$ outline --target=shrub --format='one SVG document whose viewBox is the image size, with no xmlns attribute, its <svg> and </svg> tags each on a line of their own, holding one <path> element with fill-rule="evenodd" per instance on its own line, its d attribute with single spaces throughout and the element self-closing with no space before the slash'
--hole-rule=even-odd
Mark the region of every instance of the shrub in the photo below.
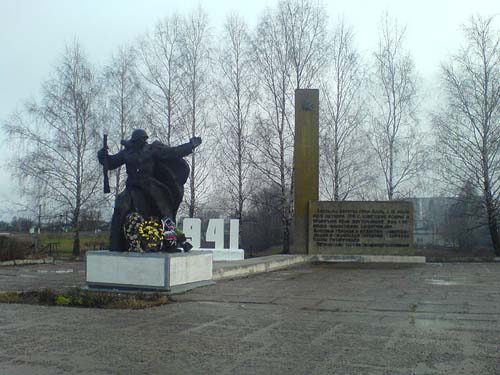
<svg viewBox="0 0 500 375">
<path fill-rule="evenodd" d="M 0 303 L 19 303 L 36 304 L 54 306 L 67 306 L 89 308 L 105 308 L 128 309 L 144 309 L 149 307 L 158 306 L 170 303 L 171 301 L 167 295 L 156 293 L 150 294 L 138 293 L 134 294 L 136 295 L 104 292 L 87 291 L 77 288 L 62 293 L 58 293 L 51 289 L 45 289 L 36 291 L 20 292 L 0 292 Z"/>
<path fill-rule="evenodd" d="M 24 259 L 31 253 L 32 249 L 32 243 L 30 239 L 26 238 L 20 238 L 10 235 L 0 235 L 0 261 L 10 260 L 17 259 Z"/>
<path fill-rule="evenodd" d="M 55 305 L 56 303 L 57 294 L 52 290 L 50 289 L 45 289 L 39 292 L 38 293 L 38 303 L 45 305 Z"/>
<path fill-rule="evenodd" d="M 71 301 L 72 302 L 70 298 L 68 298 L 63 295 L 57 295 L 55 302 L 56 305 L 65 306 L 70 305 Z"/>
</svg>

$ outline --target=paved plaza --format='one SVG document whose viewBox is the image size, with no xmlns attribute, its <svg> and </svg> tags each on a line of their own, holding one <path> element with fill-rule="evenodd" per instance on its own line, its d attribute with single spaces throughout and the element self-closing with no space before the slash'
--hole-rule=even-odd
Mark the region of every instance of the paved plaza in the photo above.
<svg viewBox="0 0 500 375">
<path fill-rule="evenodd" d="M 427 374 L 500 375 L 500 263 L 436 263 L 410 266 L 357 264 L 311 264 L 241 279 L 221 281 L 214 285 L 174 296 L 175 303 L 144 310 L 116 310 L 0 304 L 0 374 L 288 374 L 343 374 L 364 375 Z M 26 290 L 47 287 L 62 289 L 84 283 L 83 263 L 64 264 L 0 268 L 0 290 Z"/>
</svg>

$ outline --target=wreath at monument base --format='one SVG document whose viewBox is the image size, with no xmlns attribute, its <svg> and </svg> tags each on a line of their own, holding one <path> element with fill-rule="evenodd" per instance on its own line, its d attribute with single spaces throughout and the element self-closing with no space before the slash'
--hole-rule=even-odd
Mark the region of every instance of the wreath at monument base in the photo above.
<svg viewBox="0 0 500 375">
<path fill-rule="evenodd" d="M 126 216 L 124 227 L 124 233 L 127 243 L 127 251 L 132 252 L 170 252 L 189 251 L 192 247 L 191 243 L 186 242 L 186 238 L 182 231 L 177 227 L 172 219 L 166 218 L 159 220 L 155 217 L 144 219 L 138 212 L 133 212 Z"/>
</svg>

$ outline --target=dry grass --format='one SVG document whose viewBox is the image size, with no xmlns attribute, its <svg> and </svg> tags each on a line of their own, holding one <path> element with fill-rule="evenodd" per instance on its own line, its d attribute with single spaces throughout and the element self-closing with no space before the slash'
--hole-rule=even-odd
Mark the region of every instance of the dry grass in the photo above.
<svg viewBox="0 0 500 375">
<path fill-rule="evenodd" d="M 21 297 L 21 293 L 17 292 L 0 292 L 0 303 L 20 303 Z"/>
</svg>

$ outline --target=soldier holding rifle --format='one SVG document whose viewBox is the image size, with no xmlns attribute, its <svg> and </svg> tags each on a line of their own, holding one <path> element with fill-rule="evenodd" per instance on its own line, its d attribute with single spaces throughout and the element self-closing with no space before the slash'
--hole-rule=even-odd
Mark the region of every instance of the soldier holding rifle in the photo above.
<svg viewBox="0 0 500 375">
<path fill-rule="evenodd" d="M 154 217 L 162 218 L 167 217 L 175 221 L 176 214 L 184 194 L 184 185 L 189 175 L 189 166 L 183 157 L 190 155 L 201 143 L 201 137 L 194 137 L 187 143 L 174 147 L 167 146 L 158 141 L 147 143 L 148 135 L 143 129 L 135 129 L 132 134 L 130 139 L 122 141 L 123 149 L 114 155 L 109 155 L 106 143 L 98 153 L 98 158 L 106 174 L 107 170 L 113 170 L 125 164 L 127 175 L 126 188 L 116 198 L 111 224 L 110 235 L 110 251 L 127 251 L 123 228 L 124 223 L 128 214 L 134 212 L 140 214 L 143 218 Z"/>
</svg>

